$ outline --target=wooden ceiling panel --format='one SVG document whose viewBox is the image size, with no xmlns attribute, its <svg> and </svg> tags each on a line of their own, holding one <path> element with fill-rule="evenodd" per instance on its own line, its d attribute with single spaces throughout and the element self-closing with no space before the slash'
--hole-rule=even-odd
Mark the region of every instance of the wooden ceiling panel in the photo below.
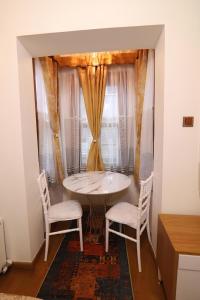
<svg viewBox="0 0 200 300">
<path fill-rule="evenodd" d="M 128 50 L 128 51 L 100 52 L 87 53 L 68 55 L 57 55 L 53 57 L 58 63 L 60 67 L 79 67 L 77 66 L 84 67 L 90 65 L 95 66 L 103 64 L 107 65 L 116 64 L 134 64 L 138 54 L 138 50 Z"/>
</svg>

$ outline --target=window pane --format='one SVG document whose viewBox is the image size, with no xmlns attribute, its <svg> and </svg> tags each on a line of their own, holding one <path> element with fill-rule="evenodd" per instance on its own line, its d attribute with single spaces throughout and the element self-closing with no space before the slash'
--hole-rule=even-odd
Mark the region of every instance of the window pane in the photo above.
<svg viewBox="0 0 200 300">
<path fill-rule="evenodd" d="M 118 118 L 119 114 L 118 107 L 118 100 L 117 87 L 115 86 L 111 86 L 107 85 L 105 94 L 104 107 L 102 119 L 101 138 L 101 148 L 103 161 L 106 167 L 107 168 L 114 167 L 118 165 L 119 163 L 119 139 Z"/>
<path fill-rule="evenodd" d="M 107 86 L 106 89 L 103 114 L 102 119 L 101 138 L 100 136 L 101 144 L 101 149 L 103 161 L 107 169 L 111 166 L 115 166 L 119 164 L 119 143 L 118 124 L 117 119 L 118 121 L 118 110 L 117 91 L 116 87 Z M 80 108 L 81 138 L 80 136 L 81 142 L 81 165 L 83 169 L 86 165 L 90 145 L 92 141 L 92 137 L 91 132 L 89 128 L 85 106 L 82 92 L 81 91 L 80 102 Z"/>
<path fill-rule="evenodd" d="M 103 119 L 109 118 L 108 119 L 119 116 L 118 115 L 118 111 L 117 94 L 117 88 L 115 87 L 107 86 L 106 88 L 104 104 L 103 117 Z"/>
<path fill-rule="evenodd" d="M 92 137 L 90 129 L 88 124 L 86 111 L 83 96 L 82 91 L 81 89 L 80 96 L 80 132 L 81 150 L 80 161 L 80 165 L 82 169 L 85 169 L 86 166 L 89 149 L 92 139 Z"/>
</svg>

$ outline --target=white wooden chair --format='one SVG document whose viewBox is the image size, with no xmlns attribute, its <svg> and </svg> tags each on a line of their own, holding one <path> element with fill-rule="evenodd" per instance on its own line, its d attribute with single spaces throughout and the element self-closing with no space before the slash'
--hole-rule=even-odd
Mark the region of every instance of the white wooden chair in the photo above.
<svg viewBox="0 0 200 300">
<path fill-rule="evenodd" d="M 149 212 L 151 195 L 153 179 L 153 172 L 145 181 L 141 181 L 140 186 L 140 192 L 138 206 L 136 206 L 127 202 L 120 202 L 116 204 L 108 210 L 105 216 L 106 218 L 106 236 L 105 249 L 108 253 L 109 239 L 109 232 L 111 232 L 130 240 L 137 244 L 137 251 L 138 269 L 141 273 L 141 265 L 140 242 L 140 237 L 146 227 L 147 229 L 148 239 L 152 247 L 150 232 L 149 221 Z M 122 232 L 122 223 L 136 229 L 136 237 L 135 239 L 123 233 Z M 113 222 L 119 223 L 119 231 L 112 229 L 111 226 Z"/>
<path fill-rule="evenodd" d="M 79 231 L 80 241 L 80 251 L 83 251 L 83 247 L 82 226 L 82 210 L 81 206 L 79 202 L 74 200 L 70 200 L 64 201 L 54 205 L 51 205 L 47 181 L 46 178 L 45 171 L 42 171 L 37 180 L 38 182 L 43 209 L 44 214 L 45 226 L 45 252 L 44 261 L 48 260 L 47 259 L 49 244 L 49 236 L 59 234 L 66 233 L 74 231 Z M 62 221 L 67 221 L 69 220 L 77 220 L 77 227 L 75 228 L 58 231 L 54 232 L 50 232 L 51 230 L 51 224 L 55 222 Z"/>
</svg>

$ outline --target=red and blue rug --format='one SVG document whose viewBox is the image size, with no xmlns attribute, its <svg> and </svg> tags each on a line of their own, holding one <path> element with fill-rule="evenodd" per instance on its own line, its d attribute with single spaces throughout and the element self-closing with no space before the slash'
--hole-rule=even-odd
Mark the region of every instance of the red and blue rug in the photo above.
<svg viewBox="0 0 200 300">
<path fill-rule="evenodd" d="M 51 267 L 37 296 L 38 297 L 45 300 L 133 300 L 131 283 L 125 242 L 123 238 L 117 237 L 116 235 L 110 234 L 109 253 L 106 255 L 104 248 L 104 239 L 103 235 L 98 233 L 94 234 L 84 234 L 84 252 L 80 253 L 79 237 L 77 232 L 65 234 L 66 235 L 51 266 Z"/>
</svg>

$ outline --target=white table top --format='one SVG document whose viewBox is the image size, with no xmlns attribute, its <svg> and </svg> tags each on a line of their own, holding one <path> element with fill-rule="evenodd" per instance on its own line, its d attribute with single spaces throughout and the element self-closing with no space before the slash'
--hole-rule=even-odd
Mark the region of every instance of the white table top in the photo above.
<svg viewBox="0 0 200 300">
<path fill-rule="evenodd" d="M 125 175 L 119 173 L 100 171 L 93 171 L 89 172 L 79 173 L 68 177 L 63 180 L 63 184 L 65 188 L 73 192 L 81 194 L 90 194 L 95 195 L 93 194 L 99 195 L 116 193 L 125 189 L 130 185 L 131 181 L 129 177 Z"/>
</svg>

